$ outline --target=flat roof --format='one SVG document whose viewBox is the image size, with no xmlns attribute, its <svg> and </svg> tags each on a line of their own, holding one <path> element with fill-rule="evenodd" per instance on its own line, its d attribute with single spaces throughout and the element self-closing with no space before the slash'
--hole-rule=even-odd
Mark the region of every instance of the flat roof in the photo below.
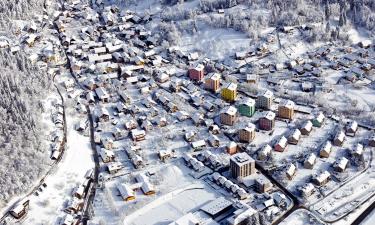
<svg viewBox="0 0 375 225">
<path fill-rule="evenodd" d="M 201 206 L 201 210 L 207 213 L 212 216 L 214 216 L 231 206 L 232 206 L 232 202 L 222 197 L 219 198 L 214 200 L 206 204 L 202 207 Z"/>
<path fill-rule="evenodd" d="M 250 156 L 246 153 L 244 152 L 240 152 L 242 153 L 239 153 L 232 155 L 230 159 L 232 160 L 230 161 L 232 161 L 239 166 L 243 166 L 242 165 L 254 162 L 256 161 Z"/>
</svg>

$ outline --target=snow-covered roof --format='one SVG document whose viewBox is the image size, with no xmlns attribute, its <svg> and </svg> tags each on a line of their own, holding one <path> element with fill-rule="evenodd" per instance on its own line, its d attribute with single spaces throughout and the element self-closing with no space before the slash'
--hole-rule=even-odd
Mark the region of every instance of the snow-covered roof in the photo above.
<svg viewBox="0 0 375 225">
<path fill-rule="evenodd" d="M 347 165 L 349 162 L 349 160 L 348 159 L 344 157 L 340 157 L 335 163 L 334 166 L 338 168 L 345 169 Z"/>
<path fill-rule="evenodd" d="M 284 136 L 282 136 L 277 143 L 277 145 L 278 145 L 283 148 L 285 148 L 287 145 L 287 138 Z"/>
<path fill-rule="evenodd" d="M 253 123 L 248 123 L 245 128 L 242 129 L 246 131 L 249 132 L 254 132 L 256 127 Z"/>
<path fill-rule="evenodd" d="M 198 218 L 193 214 L 192 213 L 188 213 L 174 221 L 174 222 L 169 223 L 168 225 L 195 225 L 200 224 L 200 222 Z"/>
<path fill-rule="evenodd" d="M 204 69 L 204 65 L 200 64 L 197 64 L 196 66 L 191 69 L 194 69 L 198 71 L 202 71 Z"/>
<path fill-rule="evenodd" d="M 364 147 L 363 149 L 363 145 L 358 143 L 353 150 L 352 150 L 354 154 L 358 155 L 362 155 Z"/>
<path fill-rule="evenodd" d="M 306 162 L 307 162 L 312 165 L 315 164 L 316 158 L 317 158 L 315 154 L 313 153 L 311 153 L 306 160 Z"/>
<path fill-rule="evenodd" d="M 233 116 L 236 115 L 237 112 L 237 108 L 233 107 L 234 106 L 230 106 L 225 108 L 222 110 L 222 114 L 223 113 Z"/>
<path fill-rule="evenodd" d="M 247 154 L 248 153 L 242 152 L 241 153 L 237 153 L 231 156 L 231 161 L 238 165 L 240 168 L 243 165 L 255 162 L 256 161 Z"/>
<path fill-rule="evenodd" d="M 218 73 L 213 73 L 209 74 L 208 78 L 212 80 L 220 80 L 221 79 L 221 75 Z"/>
<path fill-rule="evenodd" d="M 128 186 L 124 184 L 119 184 L 117 187 L 117 188 L 119 191 L 123 199 L 126 199 L 130 197 L 134 197 L 135 195 L 133 190 Z"/>
<path fill-rule="evenodd" d="M 193 142 L 191 144 L 193 148 L 197 148 L 204 147 L 206 144 L 205 140 L 201 140 Z"/>
<path fill-rule="evenodd" d="M 301 135 L 301 131 L 299 129 L 295 129 L 293 133 L 292 132 L 292 136 L 295 140 L 299 140 Z"/>
<path fill-rule="evenodd" d="M 336 134 L 335 139 L 340 141 L 340 142 L 344 141 L 345 135 L 346 134 L 342 131 L 340 131 Z"/>
<path fill-rule="evenodd" d="M 233 203 L 228 200 L 227 201 L 224 197 L 220 197 L 220 198 L 214 200 L 205 205 L 200 209 L 210 215 L 215 215 L 231 206 L 232 204 Z"/>
<path fill-rule="evenodd" d="M 348 130 L 350 131 L 354 131 L 355 132 L 358 128 L 358 123 L 355 121 L 351 121 L 348 126 Z"/>
<path fill-rule="evenodd" d="M 273 92 L 269 90 L 265 90 L 260 96 L 267 98 L 272 98 L 273 96 Z"/>
<path fill-rule="evenodd" d="M 291 109 L 293 109 L 295 107 L 295 103 L 292 101 L 290 100 L 284 99 L 280 102 L 280 106 L 285 107 Z"/>
<path fill-rule="evenodd" d="M 266 118 L 268 120 L 274 120 L 276 116 L 276 114 L 274 112 L 270 111 L 265 111 L 264 113 L 263 111 L 262 118 Z"/>
<path fill-rule="evenodd" d="M 254 106 L 255 104 L 255 100 L 250 98 L 247 98 L 243 99 L 243 100 L 239 102 L 239 105 Z"/>
<path fill-rule="evenodd" d="M 311 121 L 309 120 L 307 121 L 306 121 L 302 127 L 302 129 L 304 129 L 309 132 L 312 130 L 313 125 Z"/>
<path fill-rule="evenodd" d="M 287 168 L 287 172 L 286 170 L 287 175 L 292 176 L 293 176 L 296 171 L 296 168 L 294 164 L 290 164 Z"/>
<path fill-rule="evenodd" d="M 226 84 L 223 88 L 233 91 L 237 90 L 237 86 L 239 86 L 235 83 L 230 83 Z"/>
<path fill-rule="evenodd" d="M 324 182 L 326 180 L 330 177 L 331 174 L 327 171 L 325 171 L 321 173 L 317 175 L 316 175 L 315 179 L 320 183 Z"/>
<path fill-rule="evenodd" d="M 321 151 L 326 151 L 324 152 L 330 153 L 332 148 L 332 143 L 329 141 L 327 141 L 324 145 Z"/>
</svg>

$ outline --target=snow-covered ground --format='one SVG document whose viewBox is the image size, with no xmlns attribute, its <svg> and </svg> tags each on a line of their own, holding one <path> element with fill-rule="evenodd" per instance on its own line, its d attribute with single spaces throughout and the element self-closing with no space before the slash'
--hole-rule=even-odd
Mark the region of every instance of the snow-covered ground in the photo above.
<svg viewBox="0 0 375 225">
<path fill-rule="evenodd" d="M 297 225 L 314 224 L 318 225 L 319 224 L 325 224 L 323 223 L 322 223 L 308 211 L 304 209 L 298 209 L 291 214 L 284 220 L 279 224 L 282 225 Z"/>
<path fill-rule="evenodd" d="M 185 51 L 190 52 L 196 51 L 203 52 L 204 55 L 213 59 L 222 59 L 235 54 L 235 52 L 240 51 L 249 47 L 250 39 L 244 33 L 238 32 L 232 29 L 223 29 L 207 27 L 200 27 L 197 32 L 193 35 L 186 34 L 182 36 L 181 41 L 181 50 Z"/>
<path fill-rule="evenodd" d="M 83 136 L 73 129 L 76 120 L 72 117 L 67 117 L 67 128 L 68 132 L 66 149 L 62 160 L 55 171 L 50 174 L 45 180 L 46 187 L 38 191 L 39 196 L 33 195 L 30 198 L 30 210 L 26 219 L 22 224 L 28 225 L 32 224 L 37 225 L 49 224 L 57 219 L 57 216 L 63 216 L 64 203 L 71 198 L 74 187 L 75 188 L 84 181 L 84 176 L 86 172 L 94 167 L 94 163 L 92 153 L 89 137 Z"/>
<path fill-rule="evenodd" d="M 375 210 L 373 210 L 371 214 L 369 214 L 361 224 L 362 225 L 371 225 L 375 224 Z"/>
</svg>

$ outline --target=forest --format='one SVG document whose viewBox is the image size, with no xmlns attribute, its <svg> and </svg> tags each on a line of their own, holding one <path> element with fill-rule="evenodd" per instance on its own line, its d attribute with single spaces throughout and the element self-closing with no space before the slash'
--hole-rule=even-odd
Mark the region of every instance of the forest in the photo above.
<svg viewBox="0 0 375 225">
<path fill-rule="evenodd" d="M 324 41 L 332 41 L 341 40 L 346 41 L 348 37 L 346 31 L 352 26 L 365 29 L 373 36 L 375 35 L 375 1 L 371 0 L 199 0 L 199 8 L 185 8 L 180 3 L 184 0 L 163 0 L 164 4 L 169 5 L 162 13 L 161 16 L 165 24 L 160 26 L 164 29 L 170 27 L 166 37 L 174 37 L 180 34 L 172 34 L 176 31 L 175 26 L 177 26 L 178 30 L 184 32 L 195 31 L 192 28 L 197 21 L 202 21 L 211 26 L 219 28 L 231 28 L 246 33 L 255 43 L 261 36 L 261 31 L 268 27 L 297 26 L 308 25 L 311 29 L 305 32 L 307 42 Z M 247 11 L 229 10 L 223 15 L 210 12 L 216 12 L 220 9 L 230 9 L 240 4 L 248 5 L 250 9 Z"/>
<path fill-rule="evenodd" d="M 43 105 L 41 101 L 46 94 L 51 88 L 51 82 L 46 73 L 41 72 L 29 63 L 22 53 L 13 55 L 4 51 L 0 51 L 0 119 L 0 155 L 0 190 L 0 204 L 10 199 L 12 196 L 20 194 L 28 189 L 45 170 L 49 159 L 48 146 L 44 140 L 46 136 L 43 131 L 43 125 L 41 119 L 41 114 L 43 111 Z"/>
</svg>

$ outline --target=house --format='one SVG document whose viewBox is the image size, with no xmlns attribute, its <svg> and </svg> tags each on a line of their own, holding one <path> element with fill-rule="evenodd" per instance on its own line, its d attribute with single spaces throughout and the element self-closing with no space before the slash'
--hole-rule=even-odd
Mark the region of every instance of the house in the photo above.
<svg viewBox="0 0 375 225">
<path fill-rule="evenodd" d="M 226 101 L 231 102 L 235 101 L 237 97 L 237 84 L 233 83 L 227 83 L 222 89 L 221 94 L 222 98 Z"/>
<path fill-rule="evenodd" d="M 237 147 L 238 149 L 237 143 L 236 143 L 232 141 L 228 143 L 226 147 L 226 150 L 228 154 L 232 155 L 237 153 Z"/>
<path fill-rule="evenodd" d="M 73 225 L 74 221 L 75 221 L 72 215 L 70 214 L 66 214 L 63 220 L 60 224 L 61 225 Z"/>
<path fill-rule="evenodd" d="M 352 121 L 346 126 L 346 130 L 345 134 L 348 136 L 354 137 L 358 129 L 358 123 L 356 121 Z"/>
<path fill-rule="evenodd" d="M 101 149 L 100 153 L 100 157 L 101 157 L 103 162 L 106 163 L 110 162 L 114 162 L 115 158 L 115 155 L 113 151 L 110 151 L 105 149 Z"/>
<path fill-rule="evenodd" d="M 107 164 L 107 168 L 109 173 L 112 174 L 114 174 L 121 170 L 123 167 L 123 165 L 119 162 L 114 162 Z"/>
<path fill-rule="evenodd" d="M 280 152 L 286 151 L 285 150 L 287 146 L 288 141 L 287 138 L 286 139 L 283 135 L 274 146 L 274 150 Z"/>
<path fill-rule="evenodd" d="M 14 218 L 19 220 L 25 218 L 29 209 L 29 199 L 25 199 L 15 205 L 9 212 Z"/>
<path fill-rule="evenodd" d="M 164 83 L 168 81 L 169 79 L 169 75 L 165 73 L 159 73 L 156 77 L 156 81 L 160 83 Z"/>
<path fill-rule="evenodd" d="M 195 112 L 191 117 L 192 120 L 196 126 L 199 126 L 202 122 L 204 119 L 204 118 L 203 114 L 199 113 L 200 112 Z"/>
<path fill-rule="evenodd" d="M 271 108 L 272 103 L 273 99 L 273 92 L 269 91 L 271 90 L 266 90 L 261 94 L 257 96 L 256 104 L 257 108 L 265 109 L 270 110 Z"/>
<path fill-rule="evenodd" d="M 124 125 L 127 130 L 132 130 L 137 128 L 138 124 L 135 120 L 131 118 L 132 119 L 127 120 Z"/>
<path fill-rule="evenodd" d="M 145 140 L 145 138 L 146 134 L 144 130 L 141 130 L 135 129 L 131 131 L 131 133 L 133 141 L 140 141 Z"/>
<path fill-rule="evenodd" d="M 255 84 L 257 83 L 259 79 L 258 75 L 254 74 L 248 74 L 246 77 L 246 82 L 250 84 Z"/>
<path fill-rule="evenodd" d="M 199 161 L 194 158 L 194 159 L 191 164 L 193 169 L 198 172 L 200 172 L 204 170 L 205 168 L 204 164 L 203 163 Z"/>
<path fill-rule="evenodd" d="M 316 127 L 321 127 L 323 125 L 325 118 L 324 114 L 321 112 L 320 112 L 313 118 L 315 119 L 312 119 L 313 126 Z"/>
<path fill-rule="evenodd" d="M 242 143 L 243 142 L 249 143 L 255 139 L 255 125 L 251 123 L 250 122 L 247 126 L 239 130 L 239 139 Z"/>
<path fill-rule="evenodd" d="M 108 108 L 103 107 L 99 107 L 98 109 L 97 107 L 97 115 L 98 117 L 100 122 L 105 122 L 109 121 L 109 113 L 107 109 Z"/>
<path fill-rule="evenodd" d="M 250 98 L 246 98 L 240 102 L 238 106 L 238 110 L 241 115 L 250 117 L 254 115 L 255 111 L 255 100 L 254 100 Z"/>
<path fill-rule="evenodd" d="M 141 128 L 145 130 L 146 131 L 152 130 L 153 126 L 151 122 L 148 120 L 144 120 L 141 125 Z"/>
<path fill-rule="evenodd" d="M 257 192 L 262 193 L 268 192 L 272 187 L 273 186 L 271 182 L 269 181 L 271 180 L 269 180 L 264 177 L 257 177 L 259 178 L 255 179 L 255 188 Z"/>
<path fill-rule="evenodd" d="M 289 120 L 293 119 L 294 113 L 295 103 L 293 101 L 289 100 L 283 99 L 280 103 L 278 107 L 278 115 L 280 118 L 291 119 Z"/>
<path fill-rule="evenodd" d="M 333 145 L 338 146 L 342 146 L 345 139 L 345 134 L 344 132 L 340 130 L 335 136 L 334 138 Z"/>
<path fill-rule="evenodd" d="M 296 173 L 296 166 L 293 164 L 289 164 L 286 169 L 286 177 L 290 180 L 292 180 Z"/>
<path fill-rule="evenodd" d="M 306 198 L 310 196 L 314 193 L 315 189 L 313 184 L 311 183 L 307 183 L 305 184 L 301 187 L 298 189 L 302 196 L 302 197 Z"/>
<path fill-rule="evenodd" d="M 331 175 L 328 171 L 323 171 L 325 172 L 322 172 L 318 174 L 313 175 L 312 180 L 313 183 L 318 186 L 322 186 L 326 184 L 329 180 Z"/>
<path fill-rule="evenodd" d="M 82 199 L 84 196 L 85 191 L 85 187 L 83 185 L 79 185 L 77 189 L 76 187 L 75 193 L 74 191 L 73 196 L 79 199 Z"/>
<path fill-rule="evenodd" d="M 133 190 L 128 186 L 124 184 L 119 184 L 117 187 L 118 190 L 121 196 L 124 201 L 130 201 L 135 200 L 135 194 Z"/>
<path fill-rule="evenodd" d="M 300 130 L 302 135 L 309 135 L 312 130 L 313 124 L 310 120 L 307 120 L 302 126 Z"/>
<path fill-rule="evenodd" d="M 191 145 L 194 150 L 194 151 L 201 150 L 205 147 L 206 147 L 206 143 L 205 140 L 197 140 L 199 141 L 192 142 Z"/>
<path fill-rule="evenodd" d="M 131 157 L 131 161 L 135 168 L 139 168 L 144 166 L 144 162 L 141 156 L 137 154 L 135 154 Z"/>
<path fill-rule="evenodd" d="M 349 162 L 349 160 L 348 159 L 344 157 L 341 157 L 335 161 L 333 165 L 334 170 L 337 172 L 344 172 L 348 166 Z"/>
<path fill-rule="evenodd" d="M 363 156 L 363 145 L 358 143 L 358 145 L 357 143 L 353 149 L 352 149 L 350 153 L 353 156 L 351 157 L 360 158 Z"/>
<path fill-rule="evenodd" d="M 197 133 L 194 131 L 190 131 L 186 133 L 185 133 L 184 137 L 187 142 L 192 142 L 194 140 L 194 136 L 195 137 Z"/>
<path fill-rule="evenodd" d="M 300 140 L 301 135 L 301 131 L 299 129 L 295 129 L 288 138 L 288 143 L 291 144 L 297 145 L 299 140 Z"/>
<path fill-rule="evenodd" d="M 324 158 L 328 158 L 332 150 L 332 145 L 330 141 L 326 141 L 322 148 L 321 148 L 319 153 L 320 157 Z"/>
<path fill-rule="evenodd" d="M 220 129 L 216 124 L 212 124 L 208 126 L 210 127 L 208 128 L 211 133 L 214 134 L 219 134 L 220 133 Z"/>
<path fill-rule="evenodd" d="M 188 71 L 189 77 L 191 80 L 198 81 L 202 81 L 204 76 L 204 65 L 200 64 L 199 64 L 194 67 L 190 68 Z"/>
<path fill-rule="evenodd" d="M 152 185 L 147 177 L 143 174 L 138 174 L 136 177 L 137 182 L 142 183 L 141 188 L 142 192 L 146 195 L 152 195 L 156 193 L 156 191 L 154 185 Z"/>
<path fill-rule="evenodd" d="M 231 106 L 230 106 L 223 109 L 220 114 L 220 122 L 225 125 L 232 126 L 233 126 L 237 119 L 237 109 L 235 107 Z"/>
<path fill-rule="evenodd" d="M 311 153 L 311 155 L 310 153 L 304 162 L 304 168 L 308 169 L 312 169 L 314 166 L 316 162 L 316 158 L 317 158 L 315 154 L 313 153 Z"/>
<path fill-rule="evenodd" d="M 215 135 L 213 134 L 209 136 L 208 140 L 209 144 L 213 147 L 217 147 L 216 148 L 220 147 L 220 139 Z"/>
<path fill-rule="evenodd" d="M 275 118 L 276 116 L 274 112 L 270 111 L 265 111 L 261 116 L 259 120 L 259 125 L 260 129 L 268 131 L 273 130 L 275 126 Z"/>
<path fill-rule="evenodd" d="M 206 79 L 205 82 L 205 87 L 206 89 L 211 91 L 215 93 L 219 90 L 221 77 L 220 74 L 216 73 L 210 73 Z"/>
<path fill-rule="evenodd" d="M 109 95 L 106 90 L 102 87 L 98 87 L 100 88 L 96 88 L 95 91 L 96 94 L 99 100 L 103 102 L 108 102 L 109 100 Z"/>
<path fill-rule="evenodd" d="M 262 149 L 258 151 L 258 159 L 262 161 L 268 160 L 267 159 L 271 153 L 272 147 L 270 145 L 266 144 L 266 145 L 262 147 Z"/>
<path fill-rule="evenodd" d="M 171 158 L 172 156 L 172 151 L 170 150 L 160 150 L 158 154 L 161 161 L 165 162 Z"/>
</svg>

